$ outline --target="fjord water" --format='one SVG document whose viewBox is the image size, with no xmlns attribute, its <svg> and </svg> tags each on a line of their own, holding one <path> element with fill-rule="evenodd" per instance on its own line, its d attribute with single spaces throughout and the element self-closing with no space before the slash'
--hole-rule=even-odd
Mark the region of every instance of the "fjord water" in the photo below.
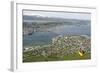
<svg viewBox="0 0 100 73">
<path fill-rule="evenodd" d="M 86 35 L 90 37 L 91 35 L 91 25 L 89 24 L 82 25 L 84 24 L 80 25 L 82 24 L 73 25 L 75 24 L 71 25 L 68 25 L 67 24 L 63 25 L 59 25 L 54 27 L 49 28 L 47 31 L 39 32 L 41 31 L 32 33 L 32 35 L 24 35 L 23 38 L 23 45 L 26 46 L 32 45 L 35 44 L 47 44 L 51 42 L 52 40 L 52 38 L 57 37 L 55 36 L 62 35 L 68 36 L 71 35 L 69 36 L 74 35 Z"/>
</svg>

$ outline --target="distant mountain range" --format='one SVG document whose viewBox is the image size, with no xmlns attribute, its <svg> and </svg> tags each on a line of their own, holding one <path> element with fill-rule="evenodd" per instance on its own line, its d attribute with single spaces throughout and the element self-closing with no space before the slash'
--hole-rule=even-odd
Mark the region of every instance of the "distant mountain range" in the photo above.
<svg viewBox="0 0 100 73">
<path fill-rule="evenodd" d="M 61 18 L 53 17 L 49 17 L 37 15 L 30 15 L 32 16 L 28 15 L 23 15 L 23 20 L 64 20 L 62 21 L 67 20 L 76 20 L 74 21 L 78 20 L 80 20 L 78 19 L 73 19 Z M 82 21 L 90 21 L 88 20 L 84 20 L 80 19 Z"/>
<path fill-rule="evenodd" d="M 73 19 L 67 19 L 63 18 L 49 17 L 37 15 L 32 15 L 34 16 L 30 15 L 32 16 L 28 15 L 23 15 L 23 18 L 24 22 L 34 22 L 32 21 L 40 22 L 41 21 L 46 22 L 50 22 L 48 21 L 53 22 L 69 22 L 73 24 L 73 23 L 76 24 L 90 24 L 90 21 L 89 20 L 85 20 Z"/>
</svg>

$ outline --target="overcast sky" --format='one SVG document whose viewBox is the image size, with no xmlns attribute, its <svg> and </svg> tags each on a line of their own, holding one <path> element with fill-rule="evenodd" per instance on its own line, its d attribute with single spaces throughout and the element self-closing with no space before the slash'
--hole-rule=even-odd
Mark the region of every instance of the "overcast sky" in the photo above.
<svg viewBox="0 0 100 73">
<path fill-rule="evenodd" d="M 44 11 L 34 11 L 24 10 L 23 13 L 23 15 L 37 15 L 45 17 L 56 17 L 61 18 L 74 19 L 78 19 L 87 20 L 91 20 L 91 14 L 87 13 L 78 13 L 64 12 L 50 12 L 46 11 L 48 12 Z"/>
</svg>

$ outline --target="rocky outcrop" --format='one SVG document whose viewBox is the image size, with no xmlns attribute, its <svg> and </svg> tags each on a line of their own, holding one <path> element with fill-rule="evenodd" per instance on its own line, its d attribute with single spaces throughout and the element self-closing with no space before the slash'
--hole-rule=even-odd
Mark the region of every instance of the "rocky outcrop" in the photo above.
<svg viewBox="0 0 100 73">
<path fill-rule="evenodd" d="M 35 46 L 30 48 L 26 50 L 24 50 L 24 52 L 31 51 L 32 53 L 32 55 L 36 56 L 40 56 L 41 55 L 45 57 L 52 55 L 57 55 L 55 56 L 63 57 L 65 55 L 69 55 L 77 52 L 81 49 L 80 48 L 84 50 L 86 53 L 90 53 L 91 49 L 91 43 L 90 38 L 88 38 L 84 36 L 62 36 L 60 35 L 52 39 L 52 43 L 48 45 L 39 46 Z"/>
</svg>

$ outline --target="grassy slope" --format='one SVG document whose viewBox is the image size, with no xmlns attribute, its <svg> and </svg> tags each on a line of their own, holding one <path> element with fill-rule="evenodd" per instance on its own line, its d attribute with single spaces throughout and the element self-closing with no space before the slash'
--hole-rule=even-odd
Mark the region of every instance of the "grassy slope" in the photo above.
<svg viewBox="0 0 100 73">
<path fill-rule="evenodd" d="M 81 57 L 78 53 L 75 53 L 71 55 L 63 56 L 62 58 L 60 57 L 55 56 L 57 55 L 52 55 L 47 57 L 41 56 L 34 56 L 30 53 L 32 52 L 26 52 L 28 53 L 23 53 L 27 55 L 28 56 L 24 58 L 23 62 L 34 62 L 47 61 L 55 61 L 68 60 L 81 60 L 90 59 L 91 57 L 91 55 L 89 54 L 83 54 L 85 55 Z"/>
</svg>

